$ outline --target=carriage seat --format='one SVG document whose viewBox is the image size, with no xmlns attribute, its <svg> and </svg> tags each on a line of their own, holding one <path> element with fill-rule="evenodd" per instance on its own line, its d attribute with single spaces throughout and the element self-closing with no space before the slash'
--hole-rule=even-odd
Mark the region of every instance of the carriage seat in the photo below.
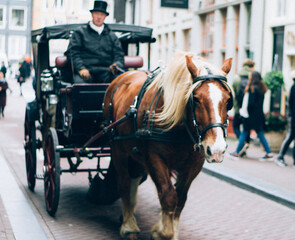
<svg viewBox="0 0 295 240">
<path fill-rule="evenodd" d="M 143 58 L 140 56 L 124 56 L 124 68 L 139 68 L 143 66 Z M 63 69 L 69 67 L 70 67 L 70 63 L 68 61 L 66 56 L 57 56 L 55 60 L 55 64 L 58 69 Z"/>
</svg>

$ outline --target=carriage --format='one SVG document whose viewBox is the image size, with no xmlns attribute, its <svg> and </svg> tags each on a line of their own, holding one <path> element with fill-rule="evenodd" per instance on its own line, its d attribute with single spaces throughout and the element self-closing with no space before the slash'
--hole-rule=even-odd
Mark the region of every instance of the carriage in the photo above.
<svg viewBox="0 0 295 240">
<path fill-rule="evenodd" d="M 33 83 L 35 91 L 35 99 L 27 104 L 25 114 L 24 131 L 26 170 L 29 190 L 34 191 L 36 179 L 44 180 L 44 186 L 46 210 L 51 216 L 55 215 L 58 207 L 60 191 L 60 177 L 62 173 L 88 172 L 90 183 L 94 179 L 93 172 L 101 185 L 105 183 L 113 185 L 116 179 L 110 158 L 111 150 L 109 144 L 109 133 L 92 141 L 93 136 L 105 128 L 102 105 L 105 91 L 109 85 L 108 83 L 72 84 L 72 65 L 59 49 L 66 50 L 61 45 L 66 47 L 72 32 L 83 24 L 69 24 L 47 27 L 32 31 L 33 65 L 36 73 Z M 150 44 L 156 40 L 152 36 L 152 29 L 140 26 L 120 24 L 109 24 L 110 28 L 118 35 L 125 53 L 125 63 L 124 70 L 135 69 L 143 67 L 143 59 L 139 54 L 140 43 L 146 43 L 149 60 Z M 115 187 L 104 187 L 100 187 L 109 193 L 101 192 L 102 198 L 97 197 L 95 202 L 111 203 L 119 197 Z M 44 155 L 43 174 L 37 174 L 36 150 L 44 148 Z M 84 159 L 97 159 L 97 167 L 84 169 L 80 165 Z M 67 159 L 69 168 L 61 168 L 61 159 Z M 133 56 L 128 56 L 128 52 L 133 52 Z M 109 162 L 100 166 L 102 161 Z"/>
<path fill-rule="evenodd" d="M 123 217 L 120 232 L 121 237 L 125 239 L 139 239 L 140 230 L 136 222 L 135 212 L 137 189 L 140 183 L 144 181 L 148 173 L 156 187 L 161 207 L 158 222 L 152 227 L 151 236 L 153 240 L 177 239 L 180 216 L 185 204 L 190 186 L 201 170 L 205 161 L 212 163 L 221 163 L 227 147 L 226 139 L 227 135 L 228 111 L 233 107 L 233 96 L 226 77 L 231 68 L 232 58 L 226 59 L 220 69 L 216 67 L 190 52 L 178 52 L 165 69 L 159 69 L 152 72 L 133 70 L 121 74 L 109 84 L 72 84 L 67 81 L 71 76 L 71 64 L 66 62 L 63 57 L 57 58 L 53 68 L 49 67 L 48 40 L 56 38 L 69 38 L 70 33 L 77 25 L 65 25 L 67 26 L 46 28 L 33 32 L 32 39 L 36 73 L 36 99 L 27 105 L 25 121 L 25 143 L 27 176 L 29 188 L 34 191 L 35 180 L 40 178 L 44 180 L 46 210 L 53 216 L 57 209 L 59 197 L 60 177 L 61 172 L 77 172 L 86 171 L 93 183 L 91 171 L 98 173 L 98 193 L 93 195 L 98 197 L 101 189 L 103 197 L 97 199 L 97 203 L 110 203 L 121 197 Z M 127 54 L 130 42 L 139 47 L 140 42 L 153 43 L 152 29 L 125 25 L 111 25 L 111 29 L 123 32 L 121 36 L 122 44 Z M 42 147 L 44 151 L 44 163 L 42 176 L 36 175 L 36 149 Z M 98 158 L 97 168 L 92 169 L 78 169 L 83 158 Z M 125 58 L 125 67 L 136 68 L 142 66 L 142 59 L 137 56 Z M 69 169 L 60 169 L 60 158 L 68 158 Z M 110 160 L 106 167 L 100 163 L 107 156 Z M 36 139 L 36 129 L 41 132 L 42 139 Z"/>
</svg>

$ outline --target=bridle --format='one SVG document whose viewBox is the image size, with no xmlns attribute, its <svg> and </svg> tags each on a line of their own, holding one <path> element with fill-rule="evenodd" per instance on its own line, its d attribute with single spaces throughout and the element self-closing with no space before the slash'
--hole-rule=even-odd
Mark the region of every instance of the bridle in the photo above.
<svg viewBox="0 0 295 240">
<path fill-rule="evenodd" d="M 188 133 L 194 144 L 194 149 L 195 151 L 199 151 L 202 145 L 202 141 L 205 135 L 205 134 L 209 129 L 218 127 L 222 128 L 222 129 L 224 133 L 224 138 L 227 138 L 228 134 L 227 130 L 228 122 L 228 117 L 227 115 L 227 120 L 225 124 L 219 123 L 211 123 L 209 124 L 201 130 L 196 120 L 196 115 L 194 110 L 195 108 L 195 103 L 193 99 L 193 92 L 197 89 L 205 82 L 209 80 L 212 80 L 219 81 L 225 89 L 229 92 L 230 96 L 227 107 L 227 111 L 229 111 L 233 106 L 233 97 L 231 89 L 228 84 L 227 82 L 227 78 L 223 76 L 219 75 L 213 75 L 210 70 L 208 73 L 210 74 L 201 76 L 193 78 L 193 84 L 197 83 L 197 84 L 192 92 L 190 96 L 189 103 L 189 107 L 191 108 L 192 116 L 192 121 L 194 130 L 193 132 L 189 129 L 188 124 L 184 120 L 184 124 Z"/>
</svg>

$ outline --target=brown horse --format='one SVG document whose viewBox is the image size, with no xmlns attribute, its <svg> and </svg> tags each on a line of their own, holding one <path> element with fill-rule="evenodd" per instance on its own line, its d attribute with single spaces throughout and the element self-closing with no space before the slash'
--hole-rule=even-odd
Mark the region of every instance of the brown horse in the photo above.
<svg viewBox="0 0 295 240">
<path fill-rule="evenodd" d="M 123 222 L 120 231 L 121 237 L 129 239 L 138 239 L 139 229 L 134 215 L 138 185 L 145 174 L 149 174 L 156 186 L 161 207 L 161 211 L 158 222 L 152 228 L 152 238 L 156 240 L 161 239 L 178 239 L 178 225 L 181 212 L 185 204 L 189 188 L 193 180 L 200 172 L 205 159 L 209 162 L 222 162 L 223 155 L 227 147 L 226 140 L 227 112 L 232 106 L 232 96 L 231 91 L 226 82 L 226 74 L 230 71 L 232 59 L 226 60 L 220 71 L 217 69 L 190 53 L 178 53 L 167 68 L 157 75 L 154 79 L 147 77 L 146 73 L 139 71 L 129 71 L 116 78 L 110 85 L 106 92 L 104 105 L 105 117 L 114 121 L 126 116 L 131 116 L 128 120 L 116 127 L 113 140 L 111 144 L 112 150 L 112 160 L 118 174 L 118 188 L 122 200 Z M 175 184 L 171 181 L 172 171 L 176 172 L 177 179 Z M 141 87 L 149 82 L 149 87 Z"/>
</svg>

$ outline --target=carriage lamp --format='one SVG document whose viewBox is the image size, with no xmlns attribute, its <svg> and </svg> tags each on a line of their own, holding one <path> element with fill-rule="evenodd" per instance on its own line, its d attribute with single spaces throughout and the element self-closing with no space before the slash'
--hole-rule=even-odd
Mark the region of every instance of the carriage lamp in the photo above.
<svg viewBox="0 0 295 240">
<path fill-rule="evenodd" d="M 48 69 L 44 69 L 46 70 L 43 70 L 40 76 L 41 86 L 41 91 L 44 92 L 48 92 L 53 91 L 54 87 L 53 78 L 49 70 Z"/>
</svg>

